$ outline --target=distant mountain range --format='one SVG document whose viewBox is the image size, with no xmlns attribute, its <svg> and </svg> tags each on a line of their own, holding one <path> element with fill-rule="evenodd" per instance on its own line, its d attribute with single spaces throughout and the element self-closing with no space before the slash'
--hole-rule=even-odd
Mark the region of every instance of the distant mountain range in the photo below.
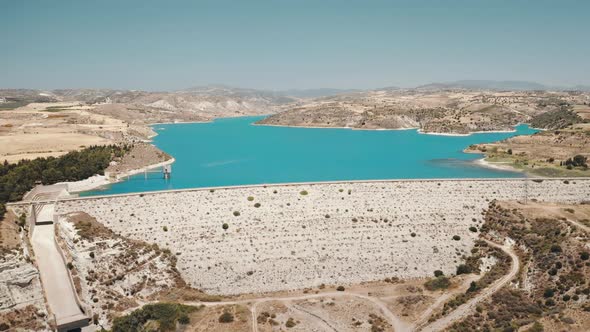
<svg viewBox="0 0 590 332">
<path fill-rule="evenodd" d="M 217 97 L 242 101 L 246 100 L 278 105 L 286 104 L 300 100 L 366 92 L 371 91 L 391 91 L 400 90 L 400 88 L 392 86 L 375 89 L 343 89 L 327 88 L 276 90 L 265 90 L 245 88 L 239 88 L 222 85 L 208 85 L 169 92 L 165 91 L 155 92 L 136 90 L 104 89 L 60 89 L 48 90 L 26 89 L 0 89 L 0 97 L 9 100 L 22 100 L 44 102 L 49 101 L 72 100 L 83 101 L 93 103 L 108 100 L 121 103 L 127 103 L 143 99 L 150 99 L 156 96 L 183 97 L 190 100 L 196 98 L 201 99 L 206 97 L 210 98 Z M 590 91 L 590 85 L 578 85 L 569 87 L 549 86 L 534 82 L 524 81 L 465 80 L 453 81 L 455 82 L 432 83 L 402 90 L 443 90 L 454 89 L 477 90 L 514 91 L 537 91 L 541 90 L 562 91 Z"/>
<path fill-rule="evenodd" d="M 326 88 L 304 89 L 270 90 L 266 90 L 239 88 L 222 85 L 207 85 L 207 86 L 192 88 L 177 92 L 187 92 L 214 95 L 254 96 L 268 98 L 299 98 L 304 99 L 325 97 L 371 91 L 393 91 L 403 89 L 395 86 L 390 86 L 373 89 L 346 89 Z M 504 81 L 486 80 L 459 80 L 451 82 L 433 83 L 422 85 L 408 89 L 425 90 L 435 90 L 454 89 L 477 90 L 512 91 L 544 91 L 548 90 L 557 91 L 590 91 L 590 86 L 586 85 L 564 86 L 551 86 L 529 81 L 508 80 Z"/>
<path fill-rule="evenodd" d="M 289 96 L 300 98 L 314 98 L 332 96 L 341 94 L 345 94 L 363 91 L 359 89 L 345 89 L 323 88 L 319 88 L 315 89 L 293 89 L 278 91 L 276 93 Z"/>
<path fill-rule="evenodd" d="M 505 81 L 483 80 L 459 80 L 459 81 L 440 83 L 433 83 L 416 87 L 416 89 L 422 90 L 445 89 L 460 89 L 475 90 L 524 91 L 547 90 L 567 91 L 571 90 L 576 91 L 590 91 L 590 86 L 578 85 L 569 87 L 559 86 L 549 86 L 534 82 L 524 81 Z"/>
<path fill-rule="evenodd" d="M 402 88 L 394 86 L 390 86 L 373 89 L 346 89 L 326 88 L 304 89 L 270 90 L 263 90 L 239 88 L 221 85 L 209 85 L 178 91 L 212 95 L 254 96 L 268 98 L 284 98 L 288 99 L 295 98 L 305 99 L 325 97 L 348 94 L 359 93 L 370 91 L 390 91 L 401 90 Z M 477 90 L 512 91 L 590 91 L 590 86 L 586 85 L 564 86 L 551 86 L 529 81 L 508 80 L 504 81 L 486 80 L 457 80 L 459 81 L 436 83 L 432 83 L 411 88 L 403 89 L 404 90 L 412 89 L 421 90 L 437 90 L 454 89 Z"/>
<path fill-rule="evenodd" d="M 590 91 L 590 85 L 577 85 L 573 87 L 572 86 L 572 90 L 581 91 Z"/>
</svg>

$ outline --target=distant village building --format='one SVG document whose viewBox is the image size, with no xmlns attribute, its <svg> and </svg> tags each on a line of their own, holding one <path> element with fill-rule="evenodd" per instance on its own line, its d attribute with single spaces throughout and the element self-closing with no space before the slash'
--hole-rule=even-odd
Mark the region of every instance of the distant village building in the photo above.
<svg viewBox="0 0 590 332">
<path fill-rule="evenodd" d="M 0 103 L 6 103 L 7 102 L 5 97 L 0 97 Z"/>
</svg>

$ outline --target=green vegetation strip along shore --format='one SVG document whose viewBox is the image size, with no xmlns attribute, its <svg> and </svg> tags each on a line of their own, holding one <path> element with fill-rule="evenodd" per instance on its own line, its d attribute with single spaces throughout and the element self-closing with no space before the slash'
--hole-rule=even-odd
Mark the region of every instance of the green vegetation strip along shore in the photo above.
<svg viewBox="0 0 590 332">
<path fill-rule="evenodd" d="M 21 200 L 26 192 L 30 191 L 38 182 L 47 185 L 67 181 L 77 181 L 85 179 L 97 174 L 104 174 L 104 170 L 108 167 L 111 160 L 116 157 L 121 157 L 132 148 L 128 145 L 111 145 L 107 146 L 92 146 L 80 151 L 74 151 L 60 157 L 39 158 L 32 160 L 23 160 L 16 164 L 9 164 L 7 161 L 0 165 L 0 220 L 2 220 L 6 210 L 5 204 L 8 202 Z"/>
</svg>

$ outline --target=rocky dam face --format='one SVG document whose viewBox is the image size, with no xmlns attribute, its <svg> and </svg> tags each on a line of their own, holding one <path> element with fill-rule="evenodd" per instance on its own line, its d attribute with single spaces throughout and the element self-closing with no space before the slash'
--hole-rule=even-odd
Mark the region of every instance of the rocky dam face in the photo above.
<svg viewBox="0 0 590 332">
<path fill-rule="evenodd" d="M 469 230 L 472 226 L 478 228 L 483 221 L 482 213 L 492 200 L 530 200 L 564 202 L 590 201 L 590 179 L 495 180 L 419 180 L 296 184 L 203 189 L 70 199 L 55 204 L 59 222 L 63 222 L 70 213 L 85 212 L 116 233 L 129 238 L 157 244 L 161 248 L 168 248 L 177 258 L 177 268 L 188 284 L 211 294 L 229 295 L 299 289 L 326 284 L 350 284 L 396 277 L 403 279 L 432 276 L 437 269 L 450 276 L 469 253 L 478 234 Z"/>
</svg>

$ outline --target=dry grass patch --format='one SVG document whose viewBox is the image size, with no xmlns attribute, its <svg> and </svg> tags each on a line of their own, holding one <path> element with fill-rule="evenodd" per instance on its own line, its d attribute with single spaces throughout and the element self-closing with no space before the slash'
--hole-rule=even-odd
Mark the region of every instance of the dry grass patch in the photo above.
<svg viewBox="0 0 590 332">
<path fill-rule="evenodd" d="M 194 312 L 190 315 L 190 322 L 184 330 L 188 332 L 221 331 L 234 332 L 251 331 L 250 312 L 248 308 L 242 305 L 228 305 L 224 306 L 205 307 L 198 311 Z"/>
<path fill-rule="evenodd" d="M 114 233 L 103 225 L 101 223 L 97 222 L 95 218 L 83 212 L 77 212 L 79 213 L 72 214 L 68 216 L 68 220 L 73 224 L 77 231 L 79 236 L 84 239 L 89 240 L 93 240 L 96 238 L 104 238 L 113 237 Z"/>
</svg>

